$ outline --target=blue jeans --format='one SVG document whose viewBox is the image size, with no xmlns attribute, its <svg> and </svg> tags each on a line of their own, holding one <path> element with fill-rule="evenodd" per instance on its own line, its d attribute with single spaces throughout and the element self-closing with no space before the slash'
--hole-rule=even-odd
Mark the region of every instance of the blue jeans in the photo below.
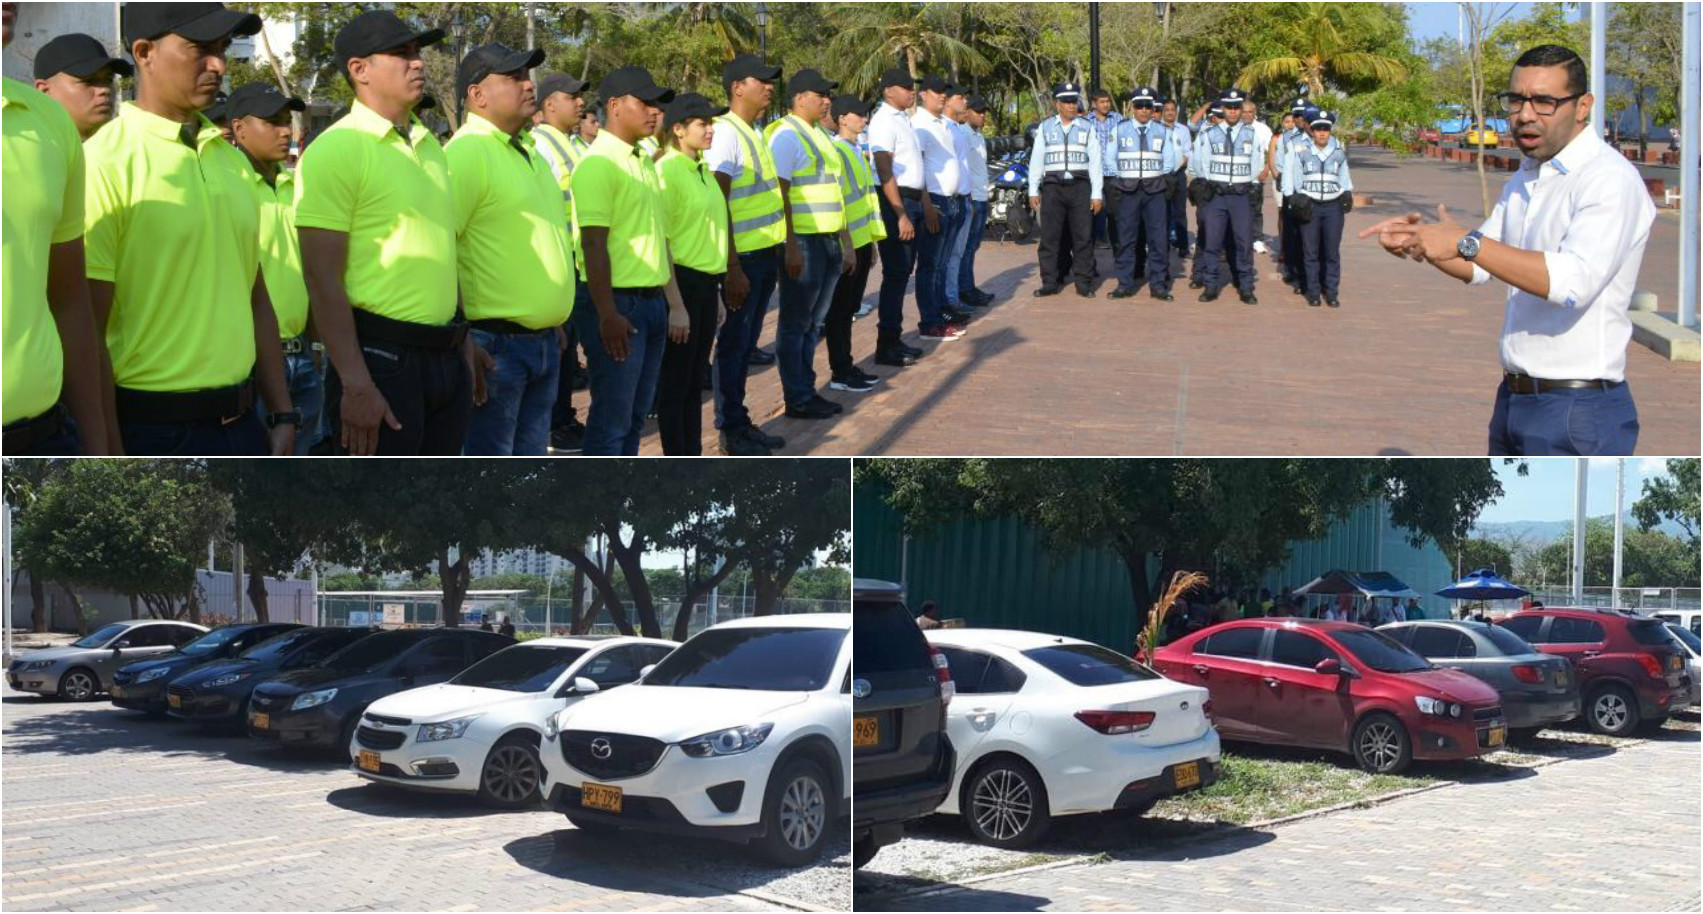
<svg viewBox="0 0 1703 914">
<path fill-rule="evenodd" d="M 913 271 L 918 265 L 919 247 L 927 233 L 923 223 L 923 205 L 921 199 L 903 198 L 904 214 L 915 228 L 916 236 L 909 242 L 899 240 L 898 215 L 883 194 L 879 201 L 887 237 L 877 244 L 883 273 L 878 298 L 878 332 L 881 337 L 897 339 L 903 331 L 903 300 Z M 919 285 L 918 302 L 920 310 L 922 296 Z"/>
<path fill-rule="evenodd" d="M 1489 456 L 1632 456 L 1635 450 L 1641 423 L 1628 384 L 1609 389 L 1565 389 L 1536 394 L 1511 394 L 1505 380 L 1498 390 L 1489 432 Z"/>
<path fill-rule="evenodd" d="M 297 428 L 294 450 L 294 456 L 306 456 L 325 438 L 324 413 L 325 398 L 324 377 L 315 365 L 310 351 L 283 355 L 286 381 L 294 409 L 300 413 L 301 421 Z M 257 402 L 256 407 L 263 419 L 269 414 L 262 402 Z"/>
<path fill-rule="evenodd" d="M 486 376 L 487 399 L 484 405 L 473 408 L 464 449 L 466 456 L 547 456 L 552 414 L 556 399 L 561 361 L 554 327 L 530 334 L 494 333 L 476 329 L 470 331 L 475 343 L 493 359 L 496 369 Z"/>
<path fill-rule="evenodd" d="M 229 425 L 213 421 L 186 423 L 158 423 L 120 422 L 120 431 L 126 454 L 132 456 L 266 456 L 269 451 L 267 434 L 258 409 L 251 409 L 239 419 Z"/>
<path fill-rule="evenodd" d="M 841 256 L 837 236 L 829 234 L 807 234 L 795 236 L 804 266 L 797 279 L 790 278 L 783 269 L 779 278 L 780 307 L 776 344 L 777 366 L 787 406 L 801 407 L 817 396 L 814 355 L 824 321 L 840 274 Z"/>
<path fill-rule="evenodd" d="M 615 362 L 603 348 L 596 306 L 574 310 L 571 319 L 587 354 L 591 402 L 587 417 L 583 451 L 586 456 L 636 456 L 648 412 L 655 395 L 666 340 L 667 305 L 663 295 L 639 295 L 616 290 L 613 297 L 616 310 L 631 323 L 635 331 L 628 336 L 629 353 L 625 361 Z"/>
<path fill-rule="evenodd" d="M 968 224 L 970 202 L 968 196 L 960 195 L 950 198 L 952 210 L 948 221 L 946 212 L 942 212 L 942 250 L 941 254 L 942 268 L 938 275 L 936 285 L 939 290 L 940 299 L 946 307 L 957 308 L 960 304 L 958 278 L 964 241 L 964 234 Z"/>
<path fill-rule="evenodd" d="M 752 425 L 745 403 L 746 379 L 749 370 L 748 357 L 761 330 L 764 305 L 776 285 L 780 262 L 781 246 L 739 254 L 741 268 L 750 286 L 745 302 L 737 309 L 729 308 L 717 336 L 713 380 L 716 427 L 725 432 L 736 431 Z"/>
<path fill-rule="evenodd" d="M 930 232 L 920 220 L 916 224 L 916 295 L 919 313 L 919 330 L 926 331 L 944 326 L 942 310 L 945 305 L 942 292 L 945 267 L 943 254 L 947 235 L 955 223 L 954 215 L 957 211 L 955 199 L 930 193 L 930 198 L 939 213 L 939 232 Z"/>
<path fill-rule="evenodd" d="M 956 289 L 960 295 L 977 289 L 974 270 L 974 259 L 981 245 L 987 218 L 987 201 L 971 200 L 958 251 L 956 278 Z M 949 276 L 949 287 L 952 282 Z"/>
</svg>

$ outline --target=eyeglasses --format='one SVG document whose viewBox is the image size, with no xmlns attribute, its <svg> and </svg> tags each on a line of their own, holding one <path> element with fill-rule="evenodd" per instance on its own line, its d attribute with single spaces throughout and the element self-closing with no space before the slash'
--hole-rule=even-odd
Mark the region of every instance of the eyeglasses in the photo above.
<svg viewBox="0 0 1703 914">
<path fill-rule="evenodd" d="M 1504 91 L 1496 96 L 1507 114 L 1517 114 L 1525 104 L 1530 103 L 1536 115 L 1547 116 L 1555 114 L 1560 105 L 1581 98 L 1585 93 L 1581 92 L 1559 98 L 1545 95 L 1527 96 Z"/>
</svg>

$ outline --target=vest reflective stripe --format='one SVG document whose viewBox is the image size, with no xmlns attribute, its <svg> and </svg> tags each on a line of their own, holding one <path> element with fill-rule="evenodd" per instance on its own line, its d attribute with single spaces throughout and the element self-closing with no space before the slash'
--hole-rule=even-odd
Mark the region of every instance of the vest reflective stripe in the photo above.
<svg viewBox="0 0 1703 914">
<path fill-rule="evenodd" d="M 868 164 L 855 150 L 849 150 L 845 143 L 835 142 L 834 147 L 839 154 L 842 164 L 842 198 L 847 230 L 854 248 L 885 238 L 884 223 L 878 218 L 876 195 L 872 174 Z"/>
<path fill-rule="evenodd" d="M 751 127 L 735 115 L 728 114 L 716 119 L 716 124 L 723 129 L 734 129 L 742 144 L 746 165 L 730 185 L 729 204 L 735 248 L 742 253 L 766 249 L 785 241 L 784 209 L 778 183 L 775 179 L 773 160 L 766 145 Z"/>
<path fill-rule="evenodd" d="M 557 140 L 553 130 L 538 129 L 531 132 L 535 138 L 542 137 L 556 154 L 563 167 L 563 174 L 558 176 L 563 202 L 568 205 L 571 216 L 572 195 L 568 185 L 569 178 L 582 157 L 583 152 L 573 151 L 574 145 L 571 140 L 566 145 Z"/>
<path fill-rule="evenodd" d="M 1073 121 L 1067 129 L 1056 117 L 1044 122 L 1041 133 L 1046 148 L 1042 162 L 1043 172 L 1048 173 L 1086 171 L 1090 164 L 1089 144 L 1095 141 L 1096 136 L 1092 128 L 1088 126 L 1079 118 Z"/>
<path fill-rule="evenodd" d="M 1298 152 L 1297 157 L 1299 172 L 1299 188 L 1304 195 L 1321 202 L 1336 199 L 1343 191 L 1341 185 L 1341 172 L 1346 166 L 1346 153 L 1338 146 L 1323 161 L 1310 149 Z"/>
<path fill-rule="evenodd" d="M 1114 137 L 1116 141 L 1116 174 L 1123 178 L 1143 179 L 1162 176 L 1163 151 L 1169 132 L 1149 123 L 1145 139 L 1141 134 L 1142 126 L 1130 121 L 1130 129 L 1126 132 L 1121 125 Z"/>
<path fill-rule="evenodd" d="M 1253 172 L 1252 165 L 1256 154 L 1254 133 L 1251 128 L 1238 127 L 1233 137 L 1224 127 L 1212 127 L 1208 137 L 1209 151 L 1207 175 L 1209 179 L 1223 183 L 1247 183 L 1252 180 Z"/>
<path fill-rule="evenodd" d="M 789 115 L 767 127 L 765 133 L 771 139 L 782 130 L 791 131 L 799 138 L 812 166 L 811 172 L 795 174 L 788 180 L 788 200 L 790 204 L 795 232 L 803 234 L 820 234 L 837 233 L 844 224 L 845 218 L 839 183 L 839 165 L 836 157 L 830 159 L 819 146 L 816 137 L 822 134 L 820 129 L 807 124 L 794 115 Z"/>
</svg>

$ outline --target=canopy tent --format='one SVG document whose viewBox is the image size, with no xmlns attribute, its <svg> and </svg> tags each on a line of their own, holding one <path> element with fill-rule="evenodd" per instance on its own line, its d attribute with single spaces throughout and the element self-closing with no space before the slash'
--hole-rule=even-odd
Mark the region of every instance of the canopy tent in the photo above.
<svg viewBox="0 0 1703 914">
<path fill-rule="evenodd" d="M 1294 594 L 1305 595 L 1311 594 L 1322 595 L 1357 594 L 1369 598 L 1391 598 L 1418 597 L 1418 593 L 1403 582 L 1387 572 L 1358 572 L 1352 573 L 1338 570 L 1329 572 L 1296 589 Z"/>
<path fill-rule="evenodd" d="M 1528 596 L 1530 592 L 1498 576 L 1492 566 L 1474 570 L 1461 580 L 1438 592 L 1437 595 L 1449 599 L 1475 601 L 1510 600 Z"/>
</svg>

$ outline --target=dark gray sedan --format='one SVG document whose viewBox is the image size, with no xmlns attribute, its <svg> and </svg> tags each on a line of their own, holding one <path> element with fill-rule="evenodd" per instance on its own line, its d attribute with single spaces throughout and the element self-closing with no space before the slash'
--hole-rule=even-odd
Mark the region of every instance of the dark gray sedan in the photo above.
<svg viewBox="0 0 1703 914">
<path fill-rule="evenodd" d="M 1461 670 L 1487 683 L 1498 691 L 1510 730 L 1534 730 L 1577 717 L 1581 711 L 1578 683 L 1566 658 L 1545 654 L 1505 628 L 1479 622 L 1459 620 L 1424 620 L 1386 624 L 1377 629 L 1439 666 Z"/>
</svg>

